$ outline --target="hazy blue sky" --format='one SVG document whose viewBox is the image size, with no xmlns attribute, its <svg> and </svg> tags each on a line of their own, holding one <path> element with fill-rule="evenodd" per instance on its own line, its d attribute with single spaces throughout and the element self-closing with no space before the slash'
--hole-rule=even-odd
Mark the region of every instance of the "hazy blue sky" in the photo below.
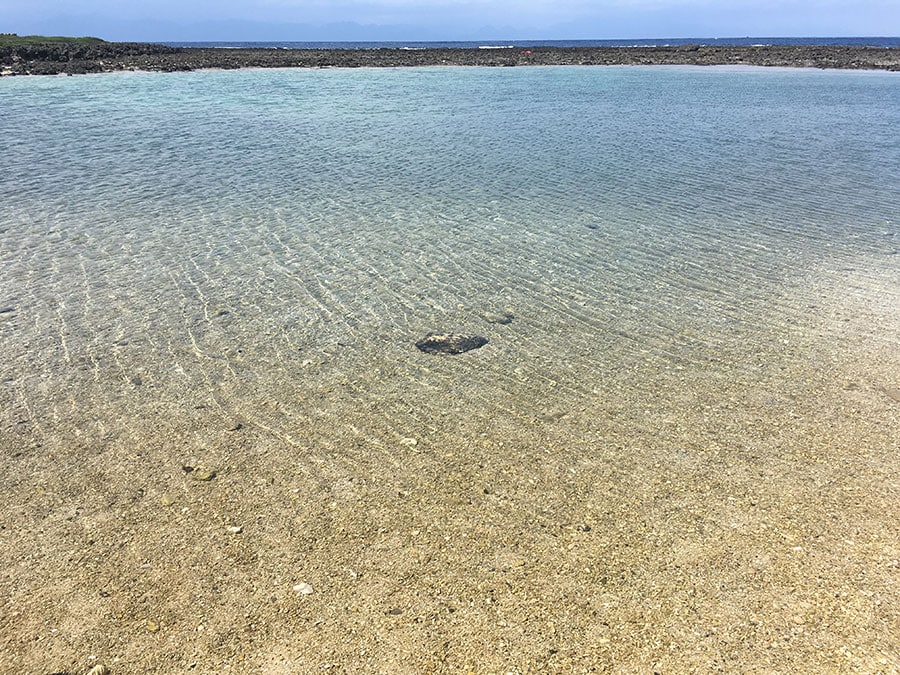
<svg viewBox="0 0 900 675">
<path fill-rule="evenodd" d="M 342 40 L 529 39 L 564 39 L 668 37 L 811 36 L 900 36 L 900 0 L 0 0 L 0 32 L 94 35 L 113 40 Z"/>
</svg>

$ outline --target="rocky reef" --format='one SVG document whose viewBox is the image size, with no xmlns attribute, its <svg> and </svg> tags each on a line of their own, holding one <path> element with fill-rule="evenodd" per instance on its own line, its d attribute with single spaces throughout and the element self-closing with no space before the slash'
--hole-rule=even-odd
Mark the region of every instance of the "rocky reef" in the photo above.
<svg viewBox="0 0 900 675">
<path fill-rule="evenodd" d="M 900 71 L 900 49 L 856 46 L 754 46 L 748 47 L 684 45 L 675 47 L 547 47 L 487 49 L 468 48 L 388 49 L 286 49 L 264 48 L 240 49 L 205 48 L 179 48 L 153 44 L 56 42 L 52 43 L 0 45 L 0 75 L 97 73 L 127 70 L 163 71 L 185 71 L 201 69 L 233 69 L 249 67 L 291 67 L 314 68 L 339 67 L 473 66 L 582 65 L 742 65 L 852 69 L 875 69 Z"/>
</svg>

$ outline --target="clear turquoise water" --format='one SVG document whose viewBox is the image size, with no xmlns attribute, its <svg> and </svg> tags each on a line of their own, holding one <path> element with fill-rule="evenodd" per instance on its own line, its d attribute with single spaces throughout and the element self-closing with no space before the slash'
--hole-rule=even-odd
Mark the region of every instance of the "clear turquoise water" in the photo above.
<svg viewBox="0 0 900 675">
<path fill-rule="evenodd" d="M 120 672 L 531 672 L 883 671 L 896 663 L 896 486 L 900 406 L 900 74 L 793 70 L 585 68 L 255 71 L 0 79 L 0 643 L 0 671 L 80 673 L 101 662 Z M 480 349 L 452 357 L 421 353 L 414 342 L 434 329 L 476 332 L 491 340 Z M 194 480 L 196 465 L 218 472 L 210 481 Z M 489 321 L 508 311 L 511 324 Z"/>
<path fill-rule="evenodd" d="M 284 442 L 333 444 L 342 424 L 384 441 L 454 433 L 444 409 L 456 409 L 478 429 L 571 412 L 613 387 L 625 403 L 642 400 L 676 369 L 694 373 L 711 387 L 766 380 L 759 369 L 782 358 L 772 346 L 825 310 L 816 280 L 856 274 L 848 289 L 872 285 L 884 298 L 900 259 L 900 78 L 892 73 L 631 67 L 591 68 L 242 71 L 56 78 L 4 78 L 0 83 L 0 299 L 3 354 L 1 395 L 6 426 L 30 419 L 50 439 L 74 426 L 91 436 L 129 428 L 139 438 L 147 417 L 164 416 L 177 429 L 196 427 L 192 404 L 209 406 L 210 416 L 249 420 Z M 476 332 L 490 337 L 488 347 L 461 356 L 440 359 L 419 353 L 412 344 L 430 330 Z M 513 313 L 510 325 L 488 323 L 486 313 Z"/>
</svg>

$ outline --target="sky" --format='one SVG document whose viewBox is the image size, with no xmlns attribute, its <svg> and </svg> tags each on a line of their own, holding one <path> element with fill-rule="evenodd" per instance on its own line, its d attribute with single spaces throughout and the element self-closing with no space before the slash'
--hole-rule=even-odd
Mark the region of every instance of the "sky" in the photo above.
<svg viewBox="0 0 900 675">
<path fill-rule="evenodd" d="M 395 40 L 580 39 L 722 37 L 900 36 L 900 0 L 0 0 L 0 32 L 53 35 L 91 35 L 110 40 L 158 41 L 229 40 Z"/>
</svg>

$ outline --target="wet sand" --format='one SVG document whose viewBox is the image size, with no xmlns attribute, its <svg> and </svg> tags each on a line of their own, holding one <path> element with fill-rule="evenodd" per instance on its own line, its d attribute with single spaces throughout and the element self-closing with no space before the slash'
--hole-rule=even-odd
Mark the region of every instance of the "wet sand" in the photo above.
<svg viewBox="0 0 900 675">
<path fill-rule="evenodd" d="M 157 45 L 122 43 L 104 43 L 97 45 L 65 44 L 0 47 L 0 74 L 73 74 L 124 70 L 177 71 L 255 67 L 275 68 L 284 67 L 318 68 L 331 67 L 488 66 L 566 65 L 741 65 L 859 69 L 900 70 L 900 49 L 848 46 L 790 46 L 720 47 L 687 45 L 675 47 L 623 47 L 471 49 L 311 49 L 254 49 L 174 48 Z"/>
</svg>

